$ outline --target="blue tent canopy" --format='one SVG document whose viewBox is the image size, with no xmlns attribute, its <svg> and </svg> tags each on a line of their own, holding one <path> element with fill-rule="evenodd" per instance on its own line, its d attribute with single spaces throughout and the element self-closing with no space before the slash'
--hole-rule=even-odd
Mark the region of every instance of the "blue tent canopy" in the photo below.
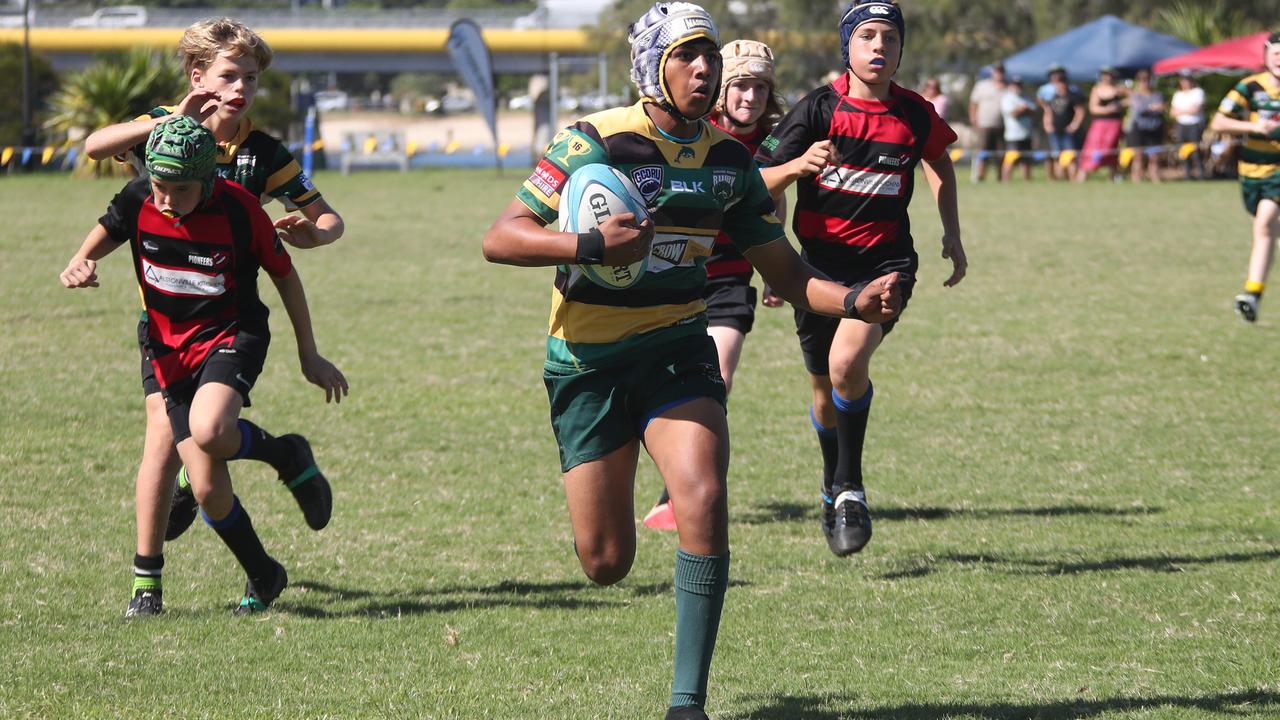
<svg viewBox="0 0 1280 720">
<path fill-rule="evenodd" d="M 1071 81 L 1092 81 L 1103 67 L 1114 67 L 1122 76 L 1131 77 L 1138 69 L 1149 68 L 1157 61 L 1191 51 L 1196 46 L 1171 36 L 1155 32 L 1126 22 L 1112 15 L 1104 15 L 1096 20 L 1034 45 L 1004 60 L 1007 76 L 1020 76 L 1027 82 L 1046 81 L 1049 68 L 1056 64 L 1064 67 Z"/>
</svg>

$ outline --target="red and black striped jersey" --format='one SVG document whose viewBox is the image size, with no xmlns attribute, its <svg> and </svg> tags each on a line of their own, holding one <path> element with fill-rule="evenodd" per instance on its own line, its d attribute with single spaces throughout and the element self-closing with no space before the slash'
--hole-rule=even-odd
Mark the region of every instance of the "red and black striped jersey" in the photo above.
<svg viewBox="0 0 1280 720">
<path fill-rule="evenodd" d="M 748 283 L 753 273 L 753 268 L 742 253 L 734 246 L 726 232 L 721 230 L 715 240 L 712 253 L 705 266 L 708 280 L 726 277 L 740 277 Z M 713 115 L 710 119 L 711 123 L 724 131 L 744 145 L 753 156 L 767 133 L 759 129 L 747 135 L 736 134 L 728 123 L 722 124 L 716 120 L 719 118 Z"/>
<path fill-rule="evenodd" d="M 257 277 L 260 266 L 274 277 L 286 277 L 292 270 L 291 258 L 277 237 L 269 216 L 261 209 L 257 198 L 240 186 L 218 177 L 209 200 L 196 210 L 177 221 L 164 215 L 153 202 L 149 180 L 140 177 L 129 184 L 115 196 L 99 222 L 114 242 L 129 242 L 148 320 L 147 352 L 162 388 L 195 373 L 210 353 L 231 343 L 241 329 L 268 337 L 268 310 L 257 293 Z"/>
<path fill-rule="evenodd" d="M 907 212 L 914 185 L 914 170 L 921 160 L 938 160 L 958 136 L 937 114 L 933 106 L 919 95 L 892 83 L 888 101 L 856 99 L 848 96 L 848 73 L 835 82 L 814 90 L 796 104 L 762 143 L 755 159 L 763 167 L 780 165 L 803 155 L 814 142 L 830 139 L 835 156 L 823 172 L 798 180 L 793 229 L 808 254 L 836 261 L 872 254 L 880 256 L 905 254 L 914 251 Z"/>
</svg>

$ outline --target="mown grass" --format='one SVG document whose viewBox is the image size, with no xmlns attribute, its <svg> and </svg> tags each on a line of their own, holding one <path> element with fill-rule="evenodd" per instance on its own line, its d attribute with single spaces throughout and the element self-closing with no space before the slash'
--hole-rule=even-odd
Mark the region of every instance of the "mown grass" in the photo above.
<svg viewBox="0 0 1280 720">
<path fill-rule="evenodd" d="M 787 311 L 759 310 L 731 400 L 733 576 L 713 672 L 709 708 L 716 719 L 1272 718 L 1280 714 L 1280 533 L 1275 355 L 1280 310 L 1266 308 L 1255 327 L 1230 314 L 1248 252 L 1248 224 L 1233 184 L 973 186 L 962 180 L 962 211 L 972 270 L 961 286 L 944 291 L 935 217 L 922 186 L 913 217 L 923 270 L 910 310 L 875 359 L 876 397 L 865 462 L 877 533 L 867 551 L 849 561 L 831 557 L 816 528 L 817 450 L 807 418 L 809 392 Z M 201 525 L 167 548 L 165 617 L 124 622 L 134 538 L 131 488 L 143 430 L 133 338 L 137 299 L 126 250 L 105 260 L 99 290 L 63 291 L 56 276 L 117 187 L 50 176 L 0 178 L 0 384 L 8 405 L 0 420 L 0 717 L 191 717 L 658 718 L 670 684 L 674 537 L 641 529 L 636 569 L 619 587 L 595 588 L 582 577 L 574 558 L 539 369 L 552 271 L 495 267 L 482 261 L 478 238 L 523 178 L 515 170 L 321 176 L 318 181 L 350 228 L 337 247 L 294 253 L 311 301 L 320 348 L 353 382 L 349 401 L 331 407 L 299 376 L 285 320 L 268 282 L 262 290 L 276 312 L 274 349 L 247 415 L 271 430 L 307 432 L 336 491 L 336 518 L 324 533 L 312 533 L 265 468 L 236 464 L 236 485 L 268 548 L 289 567 L 292 584 L 269 615 L 247 620 L 230 617 L 243 577 L 214 535 Z M 661 482 L 642 462 L 636 506 L 647 507 Z"/>
</svg>

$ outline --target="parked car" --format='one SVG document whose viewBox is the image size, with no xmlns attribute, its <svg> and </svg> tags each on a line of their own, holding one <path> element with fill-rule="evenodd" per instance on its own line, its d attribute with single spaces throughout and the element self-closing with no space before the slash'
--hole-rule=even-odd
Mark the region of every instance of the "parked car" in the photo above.
<svg viewBox="0 0 1280 720">
<path fill-rule="evenodd" d="M 147 25 L 147 12 L 146 7 L 123 5 L 121 6 L 100 8 L 94 11 L 91 15 L 73 19 L 70 23 L 70 27 L 115 28 L 140 27 Z"/>
<path fill-rule="evenodd" d="M 475 109 L 476 105 L 474 97 L 468 94 L 446 94 L 441 100 L 441 109 L 447 113 L 454 113 L 471 111 Z"/>
<path fill-rule="evenodd" d="M 323 90 L 314 93 L 314 103 L 315 107 L 318 112 L 324 112 L 343 111 L 348 109 L 350 104 L 349 98 L 346 92 L 339 90 Z"/>
</svg>

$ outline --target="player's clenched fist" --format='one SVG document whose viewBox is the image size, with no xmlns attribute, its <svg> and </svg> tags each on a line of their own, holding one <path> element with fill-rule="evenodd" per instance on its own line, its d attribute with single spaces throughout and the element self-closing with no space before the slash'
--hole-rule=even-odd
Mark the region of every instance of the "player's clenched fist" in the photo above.
<svg viewBox="0 0 1280 720">
<path fill-rule="evenodd" d="M 64 271 L 60 274 L 59 278 L 64 287 L 71 289 L 79 288 L 98 287 L 96 271 L 96 261 L 82 258 L 77 258 L 72 260 Z"/>
<path fill-rule="evenodd" d="M 871 281 L 859 292 L 854 303 L 857 317 L 867 323 L 878 324 L 886 322 L 894 318 L 901 309 L 901 289 L 899 283 L 899 273 L 894 272 Z"/>
<path fill-rule="evenodd" d="M 649 253 L 654 233 L 654 226 L 647 218 L 643 223 L 637 224 L 635 215 L 631 213 L 622 213 L 605 218 L 598 226 L 604 240 L 603 265 L 628 265 L 639 261 Z"/>
<path fill-rule="evenodd" d="M 823 140 L 812 144 L 802 156 L 793 161 L 797 176 L 804 176 L 814 175 L 822 172 L 831 159 L 832 153 L 832 144 L 830 140 Z"/>
</svg>

